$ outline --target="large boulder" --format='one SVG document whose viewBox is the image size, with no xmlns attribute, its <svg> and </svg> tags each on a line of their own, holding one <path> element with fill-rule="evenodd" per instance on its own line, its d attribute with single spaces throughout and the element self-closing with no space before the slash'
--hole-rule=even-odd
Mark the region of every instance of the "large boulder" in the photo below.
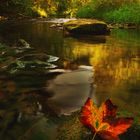
<svg viewBox="0 0 140 140">
<path fill-rule="evenodd" d="M 64 31 L 69 33 L 72 34 L 85 34 L 100 35 L 104 35 L 109 33 L 110 31 L 106 23 L 105 22 L 93 19 L 77 19 L 75 20 L 71 20 L 67 22 L 64 23 Z"/>
</svg>

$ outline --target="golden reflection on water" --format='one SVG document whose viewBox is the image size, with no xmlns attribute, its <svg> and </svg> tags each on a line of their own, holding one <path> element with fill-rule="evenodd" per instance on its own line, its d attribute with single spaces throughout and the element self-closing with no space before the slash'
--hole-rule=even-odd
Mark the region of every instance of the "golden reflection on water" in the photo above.
<svg viewBox="0 0 140 140">
<path fill-rule="evenodd" d="M 99 78 L 98 76 L 101 76 L 104 80 L 105 76 L 106 76 L 111 78 L 113 83 L 118 83 L 122 80 L 126 80 L 131 79 L 136 80 L 134 81 L 140 80 L 140 59 L 138 55 L 138 51 L 134 48 L 132 48 L 128 50 L 127 48 L 119 46 L 118 47 L 116 42 L 115 46 L 110 46 L 107 44 L 92 44 L 80 42 L 79 43 L 77 39 L 72 45 L 73 46 L 72 53 L 75 59 L 80 57 L 87 56 L 89 57 L 89 64 L 94 66 L 95 72 L 95 76 L 97 76 Z"/>
<path fill-rule="evenodd" d="M 87 63 L 93 66 L 94 72 L 94 82 L 97 86 L 96 91 L 96 95 L 98 99 L 99 104 L 107 98 L 112 98 L 113 101 L 122 109 L 126 109 L 130 111 L 134 110 L 135 107 L 135 112 L 139 110 L 140 109 L 140 105 L 138 105 L 140 97 L 140 90 L 139 86 L 140 82 L 140 60 L 139 51 L 137 47 L 131 47 L 131 48 L 125 44 L 125 47 L 121 44 L 114 40 L 114 43 L 109 43 L 111 38 L 110 39 L 108 36 L 106 44 L 102 43 L 98 44 L 83 42 L 76 40 L 71 42 L 72 49 L 71 47 L 71 49 L 74 60 L 75 59 L 81 58 L 86 56 L 88 58 L 88 62 Z"/>
</svg>

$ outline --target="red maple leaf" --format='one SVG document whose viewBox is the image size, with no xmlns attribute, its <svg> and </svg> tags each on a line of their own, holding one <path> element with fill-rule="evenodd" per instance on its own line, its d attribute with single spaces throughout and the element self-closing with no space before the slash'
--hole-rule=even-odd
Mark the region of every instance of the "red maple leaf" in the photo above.
<svg viewBox="0 0 140 140">
<path fill-rule="evenodd" d="M 128 128 L 132 125 L 133 119 L 134 118 L 122 118 L 124 117 L 118 118 L 116 115 L 117 110 L 117 106 L 112 104 L 111 100 L 109 99 L 104 102 L 98 109 L 90 98 L 88 98 L 85 104 L 82 109 L 81 113 L 81 117 L 80 119 L 83 124 L 91 128 L 94 133 L 95 133 L 93 138 L 94 140 L 95 135 L 98 134 L 104 139 L 109 140 L 119 140 L 118 134 L 119 135 L 127 131 Z"/>
</svg>

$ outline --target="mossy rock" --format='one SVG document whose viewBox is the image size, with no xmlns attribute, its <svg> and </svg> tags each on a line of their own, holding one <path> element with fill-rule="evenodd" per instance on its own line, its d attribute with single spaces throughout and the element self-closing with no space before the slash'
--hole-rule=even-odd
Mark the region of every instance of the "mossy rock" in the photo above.
<svg viewBox="0 0 140 140">
<path fill-rule="evenodd" d="M 27 49 L 31 48 L 29 44 L 23 39 L 19 39 L 17 42 L 16 46 L 19 48 L 29 48 Z"/>
<path fill-rule="evenodd" d="M 85 34 L 100 35 L 104 35 L 109 34 L 110 31 L 106 23 L 105 22 L 93 19 L 77 19 L 75 20 L 71 20 L 67 22 L 64 23 L 64 31 L 65 31 L 71 34 Z"/>
</svg>

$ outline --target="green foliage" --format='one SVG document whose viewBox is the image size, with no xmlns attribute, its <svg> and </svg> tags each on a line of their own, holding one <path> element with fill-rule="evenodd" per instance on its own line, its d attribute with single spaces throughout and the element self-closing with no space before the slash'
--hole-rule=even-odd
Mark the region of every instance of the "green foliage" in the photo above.
<svg viewBox="0 0 140 140">
<path fill-rule="evenodd" d="M 87 4 L 80 8 L 79 9 L 77 13 L 77 17 L 87 18 L 91 18 L 95 17 L 93 18 L 98 18 L 102 19 L 103 18 L 103 14 L 119 6 L 119 5 L 116 1 L 112 0 L 93 0 L 91 1 Z"/>
<path fill-rule="evenodd" d="M 0 9 L 1 13 L 6 13 L 11 15 L 12 14 L 21 14 L 28 15 L 32 15 L 32 10 L 31 8 L 33 4 L 33 0 L 23 0 L 25 1 L 21 0 L 7 0 L 3 2 L 2 0 L 0 3 Z"/>
<path fill-rule="evenodd" d="M 52 17 L 76 17 L 74 16 L 81 18 L 95 18 L 105 20 L 108 22 L 115 22 L 122 23 L 129 22 L 140 23 L 140 15 L 139 17 L 140 9 L 140 2 L 137 0 L 86 0 L 62 0 L 34 0 L 4 0 L 6 1 L 2 0 L 0 2 L 0 11 L 1 15 L 8 14 L 6 15 L 11 15 L 12 18 L 14 16 L 12 15 L 25 16 L 31 16 Z"/>
<path fill-rule="evenodd" d="M 68 0 L 70 1 L 64 0 L 45 0 L 10 0 L 5 0 L 0 1 L 0 13 L 4 13 L 11 15 L 9 14 L 22 15 L 28 15 L 32 16 L 35 15 L 43 17 L 52 17 L 56 16 L 61 17 L 74 17 L 78 9 L 78 8 L 83 6 L 91 0 Z"/>
<path fill-rule="evenodd" d="M 58 0 L 56 1 L 57 7 L 57 12 L 56 13 L 58 14 L 55 14 L 59 17 L 61 17 L 65 16 L 65 11 L 66 11 L 68 7 L 68 3 L 67 0 L 63 0 L 63 1 Z"/>
<path fill-rule="evenodd" d="M 140 4 L 136 4 L 134 3 L 132 4 L 122 5 L 120 8 L 113 11 L 111 11 L 105 14 L 104 17 L 105 20 L 110 22 L 125 23 L 129 22 L 132 23 L 140 23 L 140 15 L 139 17 L 140 9 Z"/>
<path fill-rule="evenodd" d="M 76 16 L 80 18 L 92 18 L 94 15 L 94 10 L 90 4 L 86 5 L 82 7 L 77 11 Z"/>
<path fill-rule="evenodd" d="M 131 1 L 129 0 L 126 2 L 127 1 L 111 0 L 91 0 L 93 1 L 80 8 L 79 9 L 76 15 L 77 17 L 84 18 L 95 18 L 104 20 L 108 22 L 123 23 L 128 23 L 126 22 L 133 23 L 140 23 L 140 15 L 139 17 L 140 9 L 140 4 L 135 0 Z"/>
</svg>

